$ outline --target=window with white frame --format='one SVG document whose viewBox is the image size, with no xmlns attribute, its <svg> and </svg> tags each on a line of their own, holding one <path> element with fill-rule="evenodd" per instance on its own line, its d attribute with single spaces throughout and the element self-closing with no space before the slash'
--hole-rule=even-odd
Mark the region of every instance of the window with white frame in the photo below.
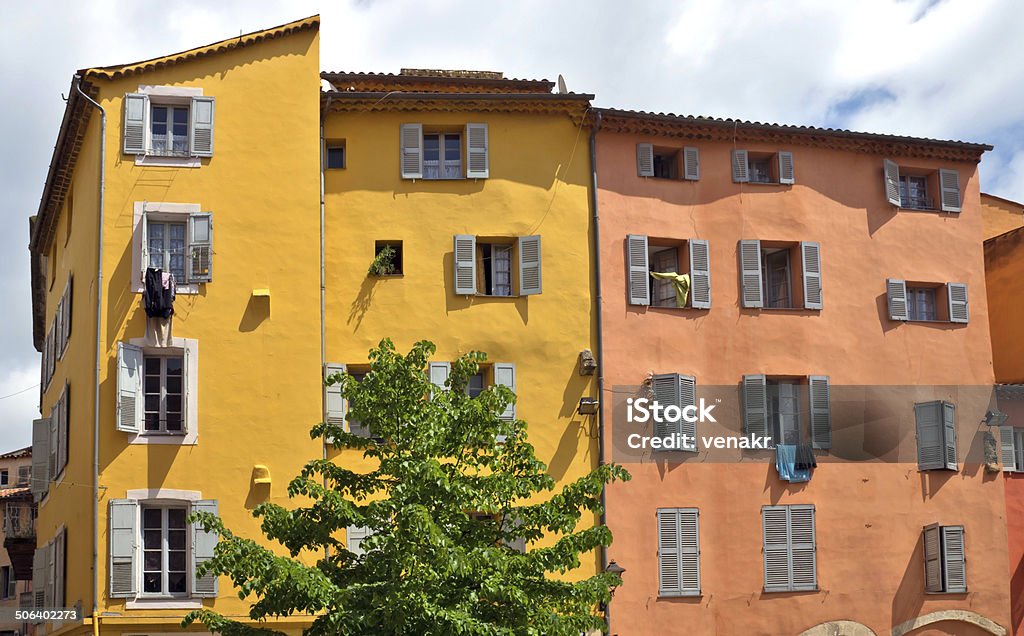
<svg viewBox="0 0 1024 636">
<path fill-rule="evenodd" d="M 463 178 L 462 169 L 462 138 L 460 133 L 425 133 L 423 135 L 423 179 L 456 179 Z"/>
<path fill-rule="evenodd" d="M 172 346 L 162 347 L 147 346 L 143 338 L 117 343 L 117 372 L 116 430 L 136 435 L 130 443 L 151 444 L 195 444 L 198 438 L 197 423 L 197 403 L 198 378 L 197 368 L 198 342 L 194 340 L 173 338 Z"/>
<path fill-rule="evenodd" d="M 184 432 L 184 355 L 144 355 L 144 430 L 149 433 L 159 433 L 180 434 Z"/>
<path fill-rule="evenodd" d="M 213 155 L 213 132 L 214 98 L 202 96 L 199 89 L 168 87 L 145 87 L 145 92 L 127 94 L 124 98 L 122 148 L 124 153 L 139 156 L 180 158 L 209 157 Z"/>
<path fill-rule="evenodd" d="M 182 596 L 188 593 L 187 570 L 188 527 L 186 522 L 187 508 L 183 506 L 167 506 L 143 505 L 141 510 L 142 530 L 142 593 L 163 596 Z"/>
<path fill-rule="evenodd" d="M 133 289 L 138 293 L 144 291 L 145 271 L 149 268 L 159 269 L 166 273 L 173 274 L 178 293 L 198 293 L 200 283 L 212 282 L 213 240 L 213 215 L 196 204 L 145 202 L 135 202 L 134 207 L 134 222 L 132 266 L 134 272 Z"/>
<path fill-rule="evenodd" d="M 488 150 L 489 146 L 487 123 L 470 123 L 460 130 L 443 127 L 432 127 L 417 123 L 407 123 L 400 126 L 400 169 L 402 179 L 423 179 L 430 180 L 487 178 L 489 174 Z"/>
<path fill-rule="evenodd" d="M 937 210 L 956 213 L 961 212 L 961 197 L 960 178 L 958 170 L 944 168 L 936 169 L 929 167 L 902 166 L 891 160 L 883 159 L 883 167 L 884 189 L 886 198 L 890 204 L 903 209 L 916 210 Z M 936 207 L 936 196 L 939 203 Z"/>
<path fill-rule="evenodd" d="M 915 321 L 933 321 L 937 320 L 936 304 L 936 287 L 917 287 L 907 286 L 907 298 L 908 320 Z"/>
<path fill-rule="evenodd" d="M 168 105 L 150 104 L 150 131 L 151 137 L 150 154 L 162 156 L 189 156 L 189 107 Z"/>
<path fill-rule="evenodd" d="M 146 248 L 148 255 L 147 267 L 161 269 L 174 275 L 176 281 L 185 281 L 186 244 L 187 222 L 173 222 L 147 219 L 147 243 Z"/>
</svg>

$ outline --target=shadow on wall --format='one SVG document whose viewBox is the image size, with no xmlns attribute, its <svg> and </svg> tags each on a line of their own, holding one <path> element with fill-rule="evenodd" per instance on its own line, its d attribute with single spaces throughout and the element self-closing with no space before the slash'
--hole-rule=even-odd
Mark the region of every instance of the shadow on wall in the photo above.
<svg viewBox="0 0 1024 636">
<path fill-rule="evenodd" d="M 250 296 L 245 310 L 240 321 L 238 328 L 239 332 L 249 332 L 253 331 L 257 328 L 266 320 L 270 318 L 270 297 L 266 296 Z"/>
<path fill-rule="evenodd" d="M 374 288 L 377 278 L 368 276 L 364 278 L 356 297 L 352 302 L 350 306 L 349 315 L 346 324 L 352 325 L 354 321 L 353 333 L 355 333 L 359 328 L 372 303 Z"/>
<path fill-rule="evenodd" d="M 444 275 L 444 285 L 441 291 L 445 296 L 446 314 L 467 309 L 476 304 L 485 303 L 513 303 L 524 325 L 529 323 L 529 296 L 500 296 L 476 295 L 472 296 L 456 295 L 449 290 L 454 290 L 454 251 L 444 253 L 442 267 Z"/>
<path fill-rule="evenodd" d="M 1010 563 L 1013 568 L 1010 587 L 1011 591 L 1011 613 L 1012 617 L 1011 632 L 1015 634 L 1020 633 L 1024 630 L 1024 595 L 1019 592 L 1024 589 L 1024 556 L 1015 564 Z"/>
</svg>

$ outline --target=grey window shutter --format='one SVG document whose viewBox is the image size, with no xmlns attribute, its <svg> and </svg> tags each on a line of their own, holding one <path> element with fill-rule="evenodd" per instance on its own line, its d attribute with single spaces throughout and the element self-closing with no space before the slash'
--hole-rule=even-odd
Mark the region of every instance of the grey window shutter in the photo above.
<svg viewBox="0 0 1024 636">
<path fill-rule="evenodd" d="M 521 554 L 526 554 L 527 541 L 525 537 L 518 533 L 503 543 L 510 549 Z M 510 513 L 502 518 L 502 530 L 505 532 L 517 532 L 524 524 L 523 520 Z"/>
<path fill-rule="evenodd" d="M 451 362 L 429 362 L 429 374 L 431 383 L 440 388 L 445 388 L 451 372 Z"/>
<path fill-rule="evenodd" d="M 639 143 L 637 146 L 637 172 L 639 177 L 654 177 L 653 156 L 653 145 L 648 143 Z"/>
<path fill-rule="evenodd" d="M 947 293 L 949 317 L 950 322 L 961 323 L 968 323 L 969 318 L 968 295 L 967 285 L 962 283 L 947 283 Z"/>
<path fill-rule="evenodd" d="M 778 152 L 778 171 L 780 184 L 795 184 L 795 174 L 793 157 L 792 152 Z"/>
<path fill-rule="evenodd" d="M 808 376 L 809 388 L 810 416 L 811 437 L 812 447 L 818 449 L 827 449 L 831 448 L 832 435 L 829 376 Z"/>
<path fill-rule="evenodd" d="M 691 405 L 696 405 L 697 401 L 696 396 L 696 384 L 694 376 L 682 375 L 678 375 L 679 381 L 679 405 L 681 409 Z M 692 452 L 697 452 L 696 438 L 697 434 L 697 424 L 696 420 L 690 422 L 685 419 L 681 419 L 677 427 L 677 432 L 687 436 L 691 442 L 681 449 Z"/>
<path fill-rule="evenodd" d="M 739 245 L 739 255 L 741 272 L 742 306 L 746 308 L 759 308 L 763 307 L 761 256 L 760 240 L 740 240 Z"/>
<path fill-rule="evenodd" d="M 961 197 L 958 171 L 949 169 L 939 169 L 939 179 L 941 199 L 941 210 L 947 212 L 961 212 Z"/>
<path fill-rule="evenodd" d="M 790 556 L 792 583 L 792 590 L 797 591 L 812 591 L 817 589 L 816 566 L 815 509 L 813 505 L 788 505 L 790 532 Z"/>
<path fill-rule="evenodd" d="M 733 150 L 731 154 L 732 166 L 732 171 L 733 181 L 738 183 L 749 182 L 748 150 Z"/>
<path fill-rule="evenodd" d="M 32 430 L 32 469 L 31 490 L 37 502 L 47 493 L 49 485 L 49 439 L 50 425 L 49 418 L 34 420 Z"/>
<path fill-rule="evenodd" d="M 889 314 L 891 320 L 905 321 L 909 319 L 906 285 L 905 280 L 895 279 L 887 279 L 886 286 Z"/>
<path fill-rule="evenodd" d="M 137 593 L 136 557 L 138 538 L 138 501 L 129 499 L 111 499 L 109 510 L 109 548 L 110 554 L 109 577 L 109 596 L 113 598 L 133 598 Z"/>
<path fill-rule="evenodd" d="M 942 416 L 942 403 L 938 401 L 915 404 L 918 464 L 919 470 L 941 469 L 945 467 L 945 447 L 943 439 Z"/>
<path fill-rule="evenodd" d="M 685 147 L 683 151 L 684 179 L 689 180 L 699 180 L 700 176 L 699 149 L 695 147 Z"/>
<path fill-rule="evenodd" d="M 329 423 L 336 424 L 344 426 L 345 416 L 345 403 L 342 393 L 340 381 L 329 386 L 325 382 L 324 387 L 324 395 L 326 418 Z M 336 375 L 345 373 L 346 365 L 339 363 L 326 363 L 324 381 Z"/>
<path fill-rule="evenodd" d="M 189 217 L 189 230 L 188 265 L 185 272 L 189 282 L 210 282 L 212 278 L 212 245 L 213 239 L 212 212 L 193 213 Z"/>
<path fill-rule="evenodd" d="M 646 235 L 627 235 L 627 247 L 628 283 L 629 305 L 650 305 L 649 269 L 648 260 L 648 239 Z"/>
<path fill-rule="evenodd" d="M 681 383 L 679 374 L 673 373 L 654 374 L 651 381 L 651 385 L 654 401 L 658 402 L 663 408 L 671 405 L 679 407 L 681 403 Z M 678 431 L 678 427 L 675 423 L 655 420 L 653 424 L 654 435 L 661 438 L 670 437 Z"/>
<path fill-rule="evenodd" d="M 198 567 L 213 558 L 218 539 L 216 532 L 204 530 L 199 522 L 193 524 L 192 574 L 194 578 L 192 594 L 195 597 L 205 597 L 216 598 L 218 591 L 218 576 L 213 573 L 208 573 L 202 576 L 198 576 Z M 216 500 L 199 500 L 192 503 L 192 512 L 206 512 L 218 515 L 218 504 Z"/>
<path fill-rule="evenodd" d="M 423 156 L 422 149 L 423 143 L 422 124 L 402 124 L 400 134 L 401 154 L 400 158 L 402 179 L 419 179 L 423 177 Z"/>
<path fill-rule="evenodd" d="M 681 582 L 683 595 L 690 595 L 699 596 L 701 592 L 700 577 L 699 511 L 695 508 L 679 509 Z"/>
<path fill-rule="evenodd" d="M 56 474 L 60 474 L 66 466 L 68 458 L 69 408 L 70 408 L 70 384 L 65 384 L 63 393 L 58 403 L 58 434 L 57 465 Z"/>
<path fill-rule="evenodd" d="M 58 449 L 60 444 L 59 435 L 60 403 L 58 402 L 51 410 L 49 418 L 49 425 L 50 429 L 49 436 L 49 447 L 50 457 L 48 462 L 50 481 L 56 481 L 58 474 Z"/>
<path fill-rule="evenodd" d="M 766 437 L 768 433 L 766 377 L 762 374 L 743 375 L 744 428 L 745 434 L 757 437 Z"/>
<path fill-rule="evenodd" d="M 518 241 L 519 271 L 519 295 L 533 295 L 542 293 L 541 240 L 540 235 L 519 237 Z"/>
<path fill-rule="evenodd" d="M 471 235 L 455 235 L 453 252 L 454 264 L 455 295 L 476 295 L 476 237 Z"/>
<path fill-rule="evenodd" d="M 942 560 L 944 579 L 944 591 L 948 593 L 967 593 L 965 561 L 964 530 L 962 526 L 942 526 L 941 530 L 942 534 Z"/>
<path fill-rule="evenodd" d="M 190 151 L 192 156 L 209 157 L 213 156 L 214 140 L 214 97 L 192 97 L 191 108 Z"/>
<path fill-rule="evenodd" d="M 789 554 L 789 520 L 787 506 L 762 506 L 763 535 L 764 583 L 764 592 L 775 592 L 790 591 L 791 585 Z"/>
<path fill-rule="evenodd" d="M 495 384 L 508 387 L 514 394 L 516 391 L 516 369 L 514 363 L 495 363 L 493 368 Z M 505 410 L 499 417 L 504 420 L 509 421 L 516 419 L 516 407 L 515 400 L 507 406 Z"/>
<path fill-rule="evenodd" d="M 63 330 L 62 341 L 62 345 L 60 353 L 62 358 L 67 347 L 72 331 L 73 301 L 73 278 L 69 277 L 66 285 L 61 304 L 62 312 L 62 324 Z"/>
<path fill-rule="evenodd" d="M 66 529 L 62 529 L 55 538 L 54 543 L 54 602 L 53 607 L 65 607 L 66 552 Z"/>
<path fill-rule="evenodd" d="M 943 591 L 942 578 L 942 562 L 940 528 L 936 523 L 925 527 L 923 532 L 925 574 L 925 591 L 935 593 Z"/>
<path fill-rule="evenodd" d="M 118 346 L 118 366 L 117 387 L 118 393 L 116 430 L 133 433 L 140 433 L 144 411 L 142 386 L 143 358 L 142 349 L 138 346 L 119 341 Z"/>
<path fill-rule="evenodd" d="M 58 300 L 55 313 L 54 320 L 55 325 L 54 330 L 56 340 L 55 347 L 56 360 L 60 360 L 62 358 L 64 342 L 63 344 L 64 329 L 63 326 L 64 302 L 63 296 Z"/>
<path fill-rule="evenodd" d="M 34 553 L 32 582 L 33 594 L 33 605 L 35 609 L 42 609 L 46 607 L 45 600 L 46 581 L 48 564 L 48 546 L 43 546 L 35 549 Z"/>
<path fill-rule="evenodd" d="M 346 528 L 347 542 L 347 549 L 357 556 L 361 556 L 366 553 L 362 548 L 362 541 L 371 535 L 369 528 L 361 526 L 349 526 Z"/>
<path fill-rule="evenodd" d="M 1016 456 L 1014 442 L 1014 427 L 1010 426 L 1000 426 L 1000 439 L 1001 461 L 1003 467 L 1003 471 L 1010 472 L 1024 470 L 1024 467 L 1016 466 Z"/>
<path fill-rule="evenodd" d="M 902 205 L 900 190 L 900 184 L 899 165 L 889 159 L 883 159 L 884 188 L 887 200 L 891 204 L 898 207 Z"/>
<path fill-rule="evenodd" d="M 711 296 L 709 242 L 701 239 L 689 239 L 690 276 L 690 290 L 691 306 L 694 308 L 711 309 Z"/>
<path fill-rule="evenodd" d="M 815 242 L 801 242 L 801 248 L 803 271 L 803 283 L 804 305 L 806 309 L 815 309 L 819 310 L 823 308 L 823 297 L 821 275 L 820 244 Z"/>
<path fill-rule="evenodd" d="M 467 169 L 466 178 L 489 178 L 488 137 L 488 125 L 484 123 L 471 123 L 466 125 L 465 132 L 466 137 Z"/>
<path fill-rule="evenodd" d="M 124 100 L 123 145 L 123 154 L 146 154 L 146 122 L 148 118 L 148 96 L 141 94 L 126 94 Z"/>
<path fill-rule="evenodd" d="M 679 511 L 675 509 L 659 509 L 657 513 L 658 533 L 659 596 L 674 596 L 681 595 L 683 590 L 681 556 L 679 529 Z"/>
<path fill-rule="evenodd" d="M 953 470 L 957 470 L 957 447 L 956 424 L 956 414 L 955 405 L 943 401 L 941 405 L 942 411 L 943 443 L 944 455 L 944 467 Z"/>
<path fill-rule="evenodd" d="M 56 593 L 55 595 L 56 571 L 56 545 L 54 540 L 47 544 L 47 571 L 45 577 L 46 581 L 45 594 L 45 607 L 49 608 L 55 607 Z"/>
</svg>

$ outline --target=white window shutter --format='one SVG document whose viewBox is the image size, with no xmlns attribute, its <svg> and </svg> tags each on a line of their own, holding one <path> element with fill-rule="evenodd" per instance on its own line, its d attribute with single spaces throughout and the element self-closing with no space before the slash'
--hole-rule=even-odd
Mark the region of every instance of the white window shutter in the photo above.
<svg viewBox="0 0 1024 636">
<path fill-rule="evenodd" d="M 748 150 L 733 150 L 731 155 L 732 161 L 732 169 L 733 181 L 738 183 L 749 182 L 749 175 L 748 154 Z"/>
<path fill-rule="evenodd" d="M 212 212 L 193 213 L 189 216 L 188 233 L 189 240 L 186 273 L 189 282 L 210 282 L 212 278 L 212 245 L 213 239 Z"/>
<path fill-rule="evenodd" d="M 905 280 L 895 279 L 887 279 L 886 284 L 888 308 L 890 319 L 896 321 L 905 321 L 909 319 L 909 313 L 906 286 Z"/>
<path fill-rule="evenodd" d="M 141 347 L 127 343 L 118 342 L 118 366 L 117 387 L 118 393 L 116 430 L 133 433 L 140 433 L 144 412 L 142 384 L 143 370 L 143 356 Z"/>
<path fill-rule="evenodd" d="M 48 558 L 49 545 L 42 546 L 34 550 L 32 583 L 33 591 L 33 604 L 35 609 L 42 609 L 46 607 L 46 599 L 45 594 L 47 585 L 46 581 L 48 572 Z"/>
<path fill-rule="evenodd" d="M 214 145 L 214 98 L 197 96 L 192 98 L 191 108 L 190 151 L 192 156 L 203 157 L 212 157 Z"/>
<path fill-rule="evenodd" d="M 789 505 L 788 509 L 790 520 L 790 564 L 793 591 L 812 591 L 817 589 L 816 566 L 815 509 L 813 505 Z"/>
<path fill-rule="evenodd" d="M 942 550 L 944 581 L 944 591 L 948 593 L 967 593 L 965 562 L 964 528 L 960 526 L 944 526 L 941 528 L 942 534 Z"/>
<path fill-rule="evenodd" d="M 743 375 L 744 428 L 745 434 L 759 438 L 768 436 L 766 376 L 762 374 Z"/>
<path fill-rule="evenodd" d="M 324 398 L 326 415 L 326 419 L 328 423 L 344 426 L 345 416 L 345 401 L 342 395 L 341 385 L 341 381 L 329 386 L 326 384 L 326 380 L 336 375 L 345 373 L 346 365 L 339 363 L 327 363 L 325 367 L 324 383 Z"/>
<path fill-rule="evenodd" d="M 654 170 L 653 145 L 648 143 L 639 143 L 637 146 L 637 172 L 639 177 L 654 177 Z"/>
<path fill-rule="evenodd" d="M 900 177 L 898 164 L 888 159 L 883 159 L 884 188 L 887 200 L 891 204 L 900 208 L 902 204 L 900 190 Z"/>
<path fill-rule="evenodd" d="M 702 309 L 711 309 L 710 257 L 709 241 L 700 239 L 689 239 L 690 291 L 691 307 Z"/>
<path fill-rule="evenodd" d="M 650 295 L 648 255 L 648 238 L 644 235 L 627 235 L 627 249 L 628 283 L 629 305 L 650 305 Z"/>
<path fill-rule="evenodd" d="M 429 377 L 432 384 L 437 387 L 441 388 L 445 388 L 451 373 L 451 362 L 429 362 Z"/>
<path fill-rule="evenodd" d="M 966 284 L 960 283 L 947 283 L 947 294 L 949 318 L 951 322 L 960 323 L 968 323 L 969 319 L 968 294 L 968 289 Z"/>
<path fill-rule="evenodd" d="M 455 295 L 476 295 L 476 237 L 471 235 L 455 235 L 453 252 L 454 268 Z"/>
<path fill-rule="evenodd" d="M 779 152 L 777 157 L 778 161 L 779 184 L 795 184 L 795 175 L 793 157 L 792 152 Z"/>
<path fill-rule="evenodd" d="M 654 401 L 658 402 L 662 407 L 675 406 L 680 406 L 681 400 L 680 390 L 681 384 L 679 374 L 672 373 L 654 374 L 651 381 L 651 385 Z M 666 438 L 675 434 L 679 428 L 675 423 L 654 420 L 653 424 L 654 436 L 662 438 Z"/>
<path fill-rule="evenodd" d="M 694 376 L 682 375 L 678 375 L 679 381 L 680 408 L 684 408 L 691 405 L 696 406 L 697 402 L 696 393 L 696 382 Z M 696 442 L 697 434 L 697 424 L 696 419 L 692 422 L 685 419 L 681 419 L 676 427 L 678 432 L 683 435 L 687 436 L 689 443 L 680 449 L 693 452 L 698 450 Z"/>
<path fill-rule="evenodd" d="M 764 592 L 778 592 L 791 591 L 791 582 L 789 557 L 790 553 L 789 518 L 787 506 L 762 506 L 763 537 L 764 579 Z"/>
<path fill-rule="evenodd" d="M 361 556 L 366 553 L 362 548 L 362 542 L 371 535 L 370 529 L 362 526 L 348 526 L 346 529 L 347 549 L 357 556 Z"/>
<path fill-rule="evenodd" d="M 918 464 L 919 470 L 941 469 L 945 467 L 945 446 L 943 438 L 943 424 L 942 403 L 938 401 L 915 404 L 915 411 Z"/>
<path fill-rule="evenodd" d="M 832 435 L 830 397 L 830 383 L 828 376 L 809 376 L 808 380 L 809 386 L 810 418 L 812 447 L 818 449 L 827 449 L 831 448 Z"/>
<path fill-rule="evenodd" d="M 146 154 L 146 125 L 149 115 L 148 96 L 141 94 L 126 94 L 124 100 L 123 143 L 123 154 Z"/>
<path fill-rule="evenodd" d="M 198 566 L 213 558 L 218 539 L 216 532 L 204 530 L 199 522 L 193 524 L 192 566 L 193 582 L 192 597 L 209 598 L 216 598 L 218 591 L 218 576 L 213 573 L 208 573 L 202 576 L 198 576 Z M 192 503 L 192 512 L 206 512 L 216 515 L 218 514 L 218 504 L 216 500 L 199 500 Z"/>
<path fill-rule="evenodd" d="M 519 275 L 519 295 L 533 295 L 542 293 L 542 275 L 541 238 L 538 234 L 534 236 L 518 237 Z"/>
<path fill-rule="evenodd" d="M 37 502 L 47 493 L 49 485 L 49 444 L 50 422 L 48 418 L 34 420 L 32 430 L 32 469 L 31 490 Z"/>
<path fill-rule="evenodd" d="M 109 596 L 113 598 L 130 598 L 136 596 L 138 589 L 137 585 L 136 556 L 138 544 L 138 501 L 129 499 L 111 499 L 109 509 L 109 551 L 110 555 L 109 572 Z"/>
<path fill-rule="evenodd" d="M 659 596 L 678 596 L 683 594 L 682 559 L 679 531 L 679 521 L 680 511 L 675 509 L 659 509 L 657 513 L 658 533 Z"/>
<path fill-rule="evenodd" d="M 925 591 L 934 593 L 943 592 L 942 577 L 941 530 L 937 524 L 932 524 L 923 528 L 923 533 L 925 572 Z"/>
<path fill-rule="evenodd" d="M 466 178 L 489 178 L 489 148 L 488 125 L 484 123 L 468 123 L 465 128 L 467 163 Z"/>
<path fill-rule="evenodd" d="M 801 242 L 801 250 L 803 265 L 803 291 L 805 308 L 818 310 L 823 309 L 823 298 L 821 272 L 820 243 L 815 242 Z"/>
<path fill-rule="evenodd" d="M 422 151 L 423 143 L 422 124 L 402 124 L 400 136 L 401 154 L 400 158 L 402 179 L 419 179 L 423 177 L 423 155 Z"/>
<path fill-rule="evenodd" d="M 958 171 L 949 169 L 939 169 L 939 180 L 941 199 L 941 210 L 947 212 L 955 212 L 959 213 L 961 210 L 961 197 Z"/>
<path fill-rule="evenodd" d="M 514 363 L 495 363 L 493 368 L 495 385 L 507 386 L 514 394 L 516 391 L 516 369 Z M 499 416 L 503 420 L 510 421 L 516 419 L 516 407 L 515 400 L 506 407 L 504 412 Z"/>
<path fill-rule="evenodd" d="M 740 240 L 739 245 L 739 255 L 741 271 L 742 306 L 746 308 L 762 308 L 764 304 L 762 288 L 761 249 L 759 240 Z"/>
<path fill-rule="evenodd" d="M 695 147 L 685 147 L 683 150 L 684 180 L 699 180 L 700 174 L 699 149 Z"/>
<path fill-rule="evenodd" d="M 956 423 L 956 406 L 947 402 L 942 402 L 942 419 L 943 437 L 944 465 L 946 469 L 957 470 L 957 446 Z"/>
<path fill-rule="evenodd" d="M 1014 427 L 1010 426 L 1000 426 L 1000 454 L 1003 471 L 1008 472 L 1012 472 L 1024 470 L 1024 467 L 1016 466 L 1016 456 L 1014 442 Z"/>
</svg>

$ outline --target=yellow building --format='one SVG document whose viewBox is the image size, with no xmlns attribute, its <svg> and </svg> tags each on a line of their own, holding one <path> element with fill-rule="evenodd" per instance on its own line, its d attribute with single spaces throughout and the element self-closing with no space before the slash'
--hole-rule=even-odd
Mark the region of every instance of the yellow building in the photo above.
<svg viewBox="0 0 1024 636">
<path fill-rule="evenodd" d="M 984 241 L 1024 226 L 1024 206 L 1020 203 L 985 193 L 981 193 L 981 204 L 984 236 Z"/>
<path fill-rule="evenodd" d="M 191 609 L 205 607 L 235 617 L 248 615 L 248 603 L 240 601 L 228 581 L 194 578 L 194 566 L 212 552 L 212 538 L 187 526 L 185 519 L 191 510 L 217 510 L 229 526 L 248 536 L 260 536 L 250 508 L 265 500 L 285 502 L 287 481 L 322 450 L 307 432 L 320 417 L 319 176 L 319 19 L 315 17 L 157 59 L 114 67 L 82 69 L 75 75 L 31 237 L 35 341 L 43 356 L 42 414 L 33 431 L 34 487 L 39 509 L 34 580 L 43 607 L 78 607 L 84 618 L 74 623 L 39 625 L 39 633 L 153 634 L 180 631 L 179 621 Z M 148 266 L 173 274 L 176 288 L 172 319 L 148 318 L 143 297 Z M 272 483 L 254 483 L 254 466 L 267 467 Z M 306 618 L 295 618 L 289 630 L 297 634 Z"/>
</svg>

